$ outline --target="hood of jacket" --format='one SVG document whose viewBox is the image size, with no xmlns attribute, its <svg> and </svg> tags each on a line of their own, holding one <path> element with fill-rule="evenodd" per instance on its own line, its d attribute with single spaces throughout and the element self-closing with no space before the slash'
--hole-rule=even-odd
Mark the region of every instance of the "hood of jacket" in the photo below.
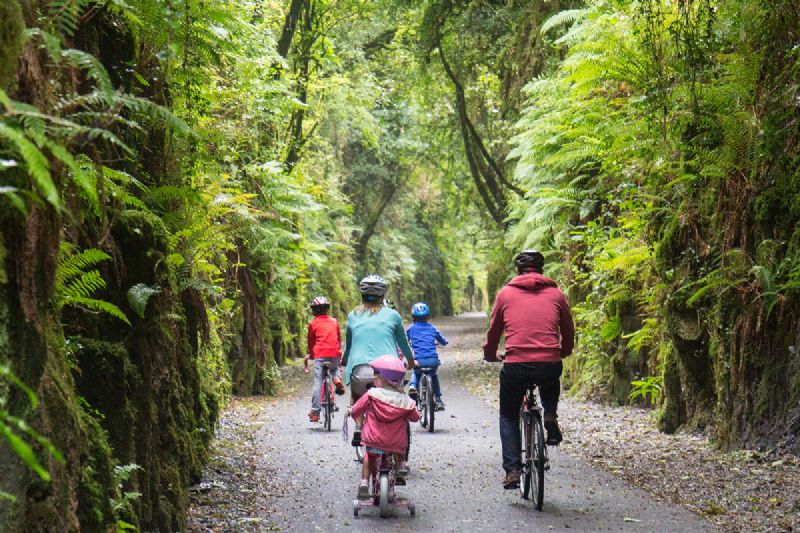
<svg viewBox="0 0 800 533">
<path fill-rule="evenodd" d="M 414 401 L 405 394 L 385 388 L 374 387 L 367 392 L 379 402 L 369 416 L 375 416 L 377 420 L 383 423 L 389 423 L 406 414 L 406 412 L 417 409 Z"/>
<path fill-rule="evenodd" d="M 532 272 L 519 275 L 512 279 L 508 284 L 510 286 L 522 289 L 528 291 L 538 291 L 545 288 L 552 287 L 558 287 L 555 281 L 539 273 Z"/>
</svg>

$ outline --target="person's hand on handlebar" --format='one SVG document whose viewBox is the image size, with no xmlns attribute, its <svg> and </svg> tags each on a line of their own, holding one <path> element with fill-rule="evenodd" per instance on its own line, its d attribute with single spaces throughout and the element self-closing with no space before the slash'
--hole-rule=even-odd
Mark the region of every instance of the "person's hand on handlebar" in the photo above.
<svg viewBox="0 0 800 533">
<path fill-rule="evenodd" d="M 484 361 L 492 363 L 493 362 L 502 362 L 505 357 L 505 353 L 499 352 L 501 353 L 490 353 L 484 352 L 484 358 L 483 356 Z"/>
</svg>

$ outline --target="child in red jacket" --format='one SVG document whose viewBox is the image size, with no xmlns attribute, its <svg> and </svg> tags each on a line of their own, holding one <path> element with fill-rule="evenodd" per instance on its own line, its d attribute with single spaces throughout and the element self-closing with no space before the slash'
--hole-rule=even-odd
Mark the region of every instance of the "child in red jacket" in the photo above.
<svg viewBox="0 0 800 533">
<path fill-rule="evenodd" d="M 309 418 L 310 422 L 319 422 L 321 409 L 320 404 L 320 399 L 322 383 L 323 364 L 328 363 L 334 385 L 336 389 L 336 394 L 344 394 L 344 386 L 339 376 L 339 361 L 341 354 L 341 336 L 338 321 L 334 318 L 327 315 L 330 305 L 329 301 L 321 296 L 314 299 L 310 304 L 311 310 L 315 317 L 308 325 L 308 348 L 309 352 L 308 359 L 314 360 L 314 381 Z"/>
<path fill-rule="evenodd" d="M 366 448 L 367 456 L 362 468 L 362 477 L 358 492 L 358 499 L 369 499 L 368 480 L 378 455 L 393 453 L 397 465 L 403 465 L 403 458 L 408 448 L 408 423 L 418 421 L 420 417 L 414 401 L 405 394 L 403 387 L 403 379 L 405 375 L 405 366 L 395 355 L 383 355 L 369 363 L 375 372 L 374 387 L 368 390 L 351 408 L 351 415 L 358 424 L 362 424 L 361 441 Z"/>
</svg>

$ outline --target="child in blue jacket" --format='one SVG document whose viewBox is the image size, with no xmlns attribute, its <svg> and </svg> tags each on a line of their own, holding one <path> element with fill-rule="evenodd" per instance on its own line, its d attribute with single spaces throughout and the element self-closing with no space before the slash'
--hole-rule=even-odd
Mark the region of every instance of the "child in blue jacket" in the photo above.
<svg viewBox="0 0 800 533">
<path fill-rule="evenodd" d="M 420 302 L 413 305 L 412 309 L 413 323 L 406 331 L 409 343 L 414 353 L 414 358 L 419 366 L 415 369 L 409 385 L 409 395 L 416 400 L 417 394 L 416 386 L 419 381 L 421 373 L 419 367 L 432 367 L 431 375 L 433 384 L 435 400 L 435 410 L 440 411 L 445 409 L 441 396 L 440 384 L 437 372 L 440 362 L 436 348 L 437 343 L 443 346 L 448 344 L 447 339 L 441 334 L 437 328 L 428 322 L 430 313 L 427 303 Z"/>
</svg>

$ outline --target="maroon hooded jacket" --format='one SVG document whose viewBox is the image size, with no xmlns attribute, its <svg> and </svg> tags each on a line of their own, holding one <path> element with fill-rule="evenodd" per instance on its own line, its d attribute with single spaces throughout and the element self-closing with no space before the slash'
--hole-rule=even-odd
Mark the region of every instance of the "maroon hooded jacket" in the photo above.
<svg viewBox="0 0 800 533">
<path fill-rule="evenodd" d="M 574 342 L 574 326 L 569 306 L 564 295 L 553 280 L 538 273 L 531 272 L 519 275 L 514 278 L 497 293 L 490 321 L 490 326 L 484 346 L 484 360 L 497 361 L 497 350 L 501 336 L 505 333 L 505 362 L 510 363 L 535 362 L 558 362 L 572 353 Z"/>
</svg>

